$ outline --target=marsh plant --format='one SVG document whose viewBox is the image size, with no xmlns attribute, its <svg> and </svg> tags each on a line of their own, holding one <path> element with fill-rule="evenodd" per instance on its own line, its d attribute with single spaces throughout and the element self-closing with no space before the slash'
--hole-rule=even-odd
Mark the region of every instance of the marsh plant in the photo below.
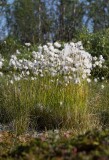
<svg viewBox="0 0 109 160">
<path fill-rule="evenodd" d="M 27 49 L 27 57 L 22 56 L 24 51 L 16 50 L 15 54 L 11 55 L 10 59 L 7 60 L 0 56 L 0 80 L 1 82 L 0 87 L 1 91 L 0 100 L 0 123 L 6 123 L 11 124 L 13 129 L 20 133 L 25 131 L 29 129 L 36 129 L 40 130 L 60 128 L 68 128 L 78 130 L 83 130 L 83 132 L 86 130 L 98 127 L 99 129 L 99 120 L 97 116 L 93 116 L 92 112 L 88 106 L 88 101 L 90 93 L 90 84 L 92 80 L 91 74 L 96 67 L 103 68 L 104 59 L 101 54 L 98 58 L 96 57 L 92 57 L 88 52 L 84 51 L 84 49 L 81 42 L 75 43 L 72 42 L 63 44 L 57 42 L 53 43 L 47 43 L 47 45 L 39 46 L 36 50 L 32 48 L 30 43 L 26 43 Z"/>
</svg>

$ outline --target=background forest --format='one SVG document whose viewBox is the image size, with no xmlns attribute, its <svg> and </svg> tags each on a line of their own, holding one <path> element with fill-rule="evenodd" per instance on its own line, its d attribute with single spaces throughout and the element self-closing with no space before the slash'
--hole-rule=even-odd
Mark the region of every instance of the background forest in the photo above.
<svg viewBox="0 0 109 160">
<path fill-rule="evenodd" d="M 88 30 L 88 32 L 95 33 L 109 28 L 109 1 L 107 0 L 66 0 L 12 0 L 1 0 L 0 3 L 0 39 L 3 40 L 3 39 L 8 37 L 12 37 L 22 42 L 40 43 L 44 43 L 47 41 L 70 41 L 78 37 L 78 34 L 83 33 Z"/>
<path fill-rule="evenodd" d="M 10 0 L 1 0 L 0 3 L 0 54 L 5 56 L 11 55 L 15 51 L 19 44 L 23 44 L 27 42 L 34 44 L 45 44 L 48 42 L 54 42 L 56 41 L 67 42 L 71 41 L 76 42 L 81 40 L 86 50 L 93 55 L 98 55 L 102 54 L 106 58 L 108 58 L 109 47 L 109 39 L 108 41 L 109 33 L 109 0 L 66 0 Z M 4 40 L 7 41 L 8 46 L 3 43 Z"/>
</svg>

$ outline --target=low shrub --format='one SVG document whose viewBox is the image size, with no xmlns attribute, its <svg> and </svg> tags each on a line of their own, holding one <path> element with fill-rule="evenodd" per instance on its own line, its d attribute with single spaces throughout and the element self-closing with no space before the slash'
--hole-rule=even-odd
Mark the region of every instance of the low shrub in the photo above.
<svg viewBox="0 0 109 160">
<path fill-rule="evenodd" d="M 90 132 L 89 131 L 84 134 L 77 136 L 74 137 L 73 133 L 68 131 L 64 132 L 60 132 L 56 131 L 52 132 L 46 132 L 41 134 L 36 138 L 32 138 L 32 140 L 31 141 L 31 137 L 26 135 L 18 137 L 15 138 L 11 133 L 8 137 L 8 133 L 7 135 L 8 141 L 2 141 L 0 147 L 3 152 L 4 153 L 0 154 L 0 158 L 3 160 L 14 160 L 12 159 L 17 160 L 17 159 L 21 160 L 25 159 L 26 160 L 33 159 L 42 160 L 46 159 L 53 160 L 63 159 L 62 160 L 72 159 L 76 160 L 80 159 L 82 160 L 93 159 L 100 160 L 104 159 L 105 160 L 109 159 L 109 131 L 107 130 L 103 131 L 93 130 L 94 131 Z M 15 141 L 16 139 L 16 144 L 14 143 L 13 138 L 13 136 Z M 5 138 L 6 136 L 1 135 Z M 6 134 L 7 133 L 3 134 L 6 135 Z"/>
<path fill-rule="evenodd" d="M 108 71 L 109 63 L 109 29 L 107 29 L 94 33 L 89 33 L 89 31 L 84 28 L 82 32 L 78 34 L 78 35 L 77 39 L 81 40 L 85 49 L 93 56 L 97 56 L 97 58 L 100 54 L 101 55 L 105 58 L 106 62 L 105 63 L 107 67 L 104 69 L 103 67 L 100 72 L 100 70 L 96 70 L 94 73 L 94 77 L 97 73 L 98 76 L 98 74 L 102 76 L 104 76 L 108 78 L 109 78 L 109 69 Z"/>
</svg>

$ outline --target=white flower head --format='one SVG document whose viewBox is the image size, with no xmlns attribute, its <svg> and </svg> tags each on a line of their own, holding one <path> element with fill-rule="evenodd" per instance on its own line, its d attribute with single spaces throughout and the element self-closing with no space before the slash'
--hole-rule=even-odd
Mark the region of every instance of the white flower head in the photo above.
<svg viewBox="0 0 109 160">
<path fill-rule="evenodd" d="M 96 78 L 94 78 L 94 82 L 98 82 L 98 79 Z"/>
<path fill-rule="evenodd" d="M 0 77 L 4 76 L 3 75 L 2 71 L 1 73 L 0 71 Z"/>
<path fill-rule="evenodd" d="M 29 46 L 27 47 L 31 46 L 31 43 L 25 43 L 25 46 Z"/>
<path fill-rule="evenodd" d="M 60 48 L 61 46 L 61 44 L 57 42 L 55 42 L 54 45 L 56 48 Z"/>
<path fill-rule="evenodd" d="M 105 89 L 103 88 L 105 87 L 102 83 L 101 88 L 101 89 Z"/>
<path fill-rule="evenodd" d="M 14 83 L 13 80 L 10 80 L 10 83 L 13 84 Z"/>
<path fill-rule="evenodd" d="M 100 79 L 104 80 L 106 78 L 103 77 Z"/>
<path fill-rule="evenodd" d="M 91 79 L 89 78 L 87 78 L 87 82 L 90 83 L 91 81 Z"/>
<path fill-rule="evenodd" d="M 17 53 L 18 55 L 22 53 L 17 49 L 16 51 L 16 55 Z"/>
<path fill-rule="evenodd" d="M 0 70 L 2 68 L 3 64 L 2 60 L 1 62 L 0 60 Z"/>
</svg>

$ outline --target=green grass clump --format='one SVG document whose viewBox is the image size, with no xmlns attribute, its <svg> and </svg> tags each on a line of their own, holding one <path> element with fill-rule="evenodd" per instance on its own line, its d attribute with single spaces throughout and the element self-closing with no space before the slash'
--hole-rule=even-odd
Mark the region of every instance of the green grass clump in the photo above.
<svg viewBox="0 0 109 160">
<path fill-rule="evenodd" d="M 29 129 L 35 129 L 40 130 L 60 128 L 72 129 L 85 132 L 86 130 L 94 128 L 98 126 L 97 118 L 92 118 L 89 109 L 87 105 L 88 102 L 89 90 L 88 86 L 86 82 L 84 82 L 81 84 L 76 84 L 70 83 L 66 86 L 64 82 L 63 83 L 59 83 L 57 82 L 57 78 L 53 78 L 51 82 L 51 77 L 47 77 L 45 78 L 37 78 L 37 80 L 33 81 L 31 79 L 25 80 L 21 80 L 12 84 L 8 84 L 4 81 L 0 87 L 1 91 L 0 106 L 0 122 L 3 124 L 7 124 L 11 123 L 12 129 L 18 133 L 21 133 L 26 131 Z"/>
<path fill-rule="evenodd" d="M 72 82 L 66 85 L 62 79 L 62 77 L 53 78 L 49 77 L 36 78 L 38 79 L 32 81 L 30 77 L 28 80 L 25 79 L 17 81 L 12 84 L 10 82 L 7 86 L 7 79 L 1 79 L 0 88 L 1 92 L 0 93 L 0 123 L 5 125 L 9 125 L 11 130 L 12 130 L 18 134 L 20 134 L 29 130 L 36 130 L 40 131 L 54 129 L 72 129 L 79 133 L 83 133 L 88 130 L 92 130 L 92 129 L 96 128 L 100 129 L 109 128 L 109 87 L 108 83 L 104 82 L 92 83 L 88 84 L 84 81 L 83 83 L 79 84 L 73 84 Z M 101 86 L 103 84 L 104 88 L 103 90 Z M 60 83 L 60 79 L 61 81 L 63 83 Z M 59 79 L 59 81 L 56 80 Z"/>
<path fill-rule="evenodd" d="M 95 83 L 93 83 L 90 88 L 90 93 L 91 93 L 89 101 L 89 105 L 88 105 L 91 110 L 92 113 L 97 117 L 98 117 L 99 121 L 100 124 L 103 129 L 109 128 L 109 86 L 108 81 L 106 82 L 101 83 L 103 82 Z M 102 89 L 102 87 L 100 86 L 104 85 L 104 89 Z"/>
</svg>

